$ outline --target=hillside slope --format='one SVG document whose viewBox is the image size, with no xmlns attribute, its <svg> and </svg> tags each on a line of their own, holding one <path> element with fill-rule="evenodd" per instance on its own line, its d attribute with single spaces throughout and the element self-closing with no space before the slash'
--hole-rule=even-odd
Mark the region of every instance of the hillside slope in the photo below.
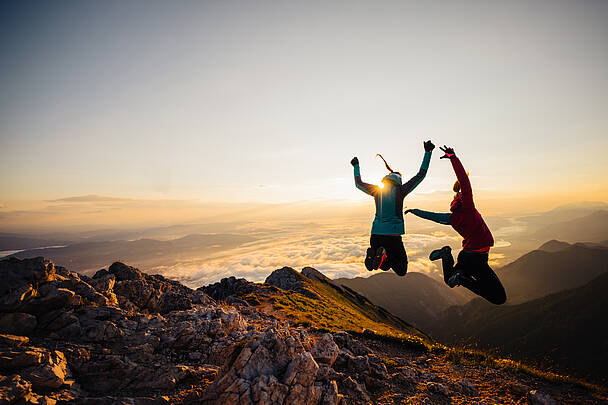
<svg viewBox="0 0 608 405">
<path fill-rule="evenodd" d="M 572 373 L 604 383 L 608 380 L 608 370 L 606 366 L 608 359 L 608 328 L 605 311 L 608 306 L 608 273 L 604 273 L 584 286 L 554 294 L 518 305 L 508 306 L 495 306 L 481 299 L 476 299 L 463 306 L 450 308 L 437 322 L 431 330 L 434 337 L 449 343 L 474 343 L 485 349 L 493 349 L 502 355 L 508 355 L 518 359 L 531 360 L 543 367 L 548 367 Z"/>
<path fill-rule="evenodd" d="M 590 246 L 582 244 L 569 245 L 559 249 L 555 243 L 544 244 L 539 250 L 534 250 L 496 271 L 503 284 L 507 293 L 508 304 L 516 304 L 564 290 L 582 286 L 594 278 L 608 271 L 608 248 L 600 246 Z"/>
<path fill-rule="evenodd" d="M 469 301 L 474 295 L 463 289 L 451 289 L 446 285 L 421 273 L 411 272 L 404 277 L 400 277 L 391 272 L 387 272 L 364 278 L 359 277 L 352 279 L 343 278 L 334 280 L 336 284 L 346 286 L 369 298 L 372 302 L 385 308 L 401 318 L 406 319 L 419 329 L 424 330 L 440 316 L 444 310 L 453 305 L 461 305 Z"/>
</svg>

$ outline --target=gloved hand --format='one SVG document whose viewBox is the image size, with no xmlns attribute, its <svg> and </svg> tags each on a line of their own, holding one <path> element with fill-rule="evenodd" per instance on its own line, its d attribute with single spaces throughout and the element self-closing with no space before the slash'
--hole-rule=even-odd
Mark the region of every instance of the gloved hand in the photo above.
<svg viewBox="0 0 608 405">
<path fill-rule="evenodd" d="M 448 147 L 445 145 L 442 147 L 439 148 L 444 152 L 444 155 L 440 157 L 442 158 L 451 158 L 456 155 L 455 154 L 453 148 L 449 147 Z"/>
<path fill-rule="evenodd" d="M 432 140 L 428 140 L 428 141 L 423 142 L 425 151 L 428 152 L 432 152 L 435 147 L 435 145 L 430 141 Z"/>
<path fill-rule="evenodd" d="M 415 209 L 408 209 L 404 211 L 404 215 L 405 215 L 413 211 Z"/>
<path fill-rule="evenodd" d="M 355 157 L 351 160 L 350 164 L 354 166 L 359 164 L 358 158 L 356 157 Z"/>
</svg>

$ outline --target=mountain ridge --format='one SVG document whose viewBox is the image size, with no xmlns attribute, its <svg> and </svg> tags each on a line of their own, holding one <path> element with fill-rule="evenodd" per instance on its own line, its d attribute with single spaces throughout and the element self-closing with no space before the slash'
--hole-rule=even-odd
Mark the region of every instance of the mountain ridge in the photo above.
<svg viewBox="0 0 608 405">
<path fill-rule="evenodd" d="M 159 275 L 150 275 L 118 261 L 90 277 L 73 272 L 41 258 L 25 259 L 10 258 L 0 261 L 0 277 L 6 281 L 0 288 L 0 402 L 54 403 L 59 402 L 111 404 L 115 403 L 262 404 L 325 404 L 412 403 L 463 404 L 472 402 L 560 401 L 593 404 L 608 398 L 599 391 L 590 391 L 582 384 L 556 376 L 548 377 L 509 362 L 483 357 L 483 363 L 471 363 L 468 353 L 453 350 L 399 330 L 378 318 L 378 330 L 365 329 L 360 320 L 368 317 L 351 302 L 336 296 L 338 290 L 302 275 L 295 290 L 284 290 L 269 284 L 252 283 L 234 278 L 223 279 L 214 292 L 226 292 L 221 303 L 200 290 L 194 290 Z M 350 331 L 332 330 L 315 323 L 320 319 L 308 318 L 310 325 L 288 318 L 289 314 L 305 317 L 312 300 L 314 309 L 335 305 L 322 314 L 329 325 L 340 326 L 345 320 L 331 315 L 337 310 L 351 310 L 359 313 Z M 319 298 L 310 298 L 297 291 L 301 287 L 314 290 Z M 282 268 L 276 273 L 293 278 L 295 270 Z M 354 294 L 354 299 L 368 305 L 364 299 Z"/>
</svg>

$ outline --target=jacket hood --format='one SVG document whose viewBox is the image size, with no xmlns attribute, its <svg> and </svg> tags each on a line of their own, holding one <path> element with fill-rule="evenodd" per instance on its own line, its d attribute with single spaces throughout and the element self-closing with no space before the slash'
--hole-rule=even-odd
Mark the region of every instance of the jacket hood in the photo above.
<svg viewBox="0 0 608 405">
<path fill-rule="evenodd" d="M 402 185 L 402 181 L 401 176 L 397 173 L 390 173 L 390 174 L 386 176 L 381 180 L 384 181 L 388 181 L 394 184 L 399 186 Z"/>
</svg>

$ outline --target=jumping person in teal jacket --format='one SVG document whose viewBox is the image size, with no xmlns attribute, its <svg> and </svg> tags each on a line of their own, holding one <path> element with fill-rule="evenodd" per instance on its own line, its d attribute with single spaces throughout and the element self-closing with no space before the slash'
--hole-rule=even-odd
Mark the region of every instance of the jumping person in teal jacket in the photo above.
<svg viewBox="0 0 608 405">
<path fill-rule="evenodd" d="M 354 157 L 351 162 L 354 168 L 354 177 L 356 187 L 375 199 L 376 212 L 371 231 L 370 246 L 367 250 L 365 261 L 366 268 L 370 271 L 378 269 L 387 270 L 391 268 L 400 276 L 404 276 L 407 272 L 408 258 L 401 237 L 405 232 L 403 213 L 403 199 L 420 184 L 426 175 L 430 162 L 432 151 L 435 147 L 430 140 L 424 143 L 425 154 L 419 172 L 406 183 L 402 184 L 401 173 L 392 170 L 385 160 L 381 157 L 390 173 L 382 179 L 382 187 L 362 182 L 361 177 L 358 158 Z"/>
</svg>

